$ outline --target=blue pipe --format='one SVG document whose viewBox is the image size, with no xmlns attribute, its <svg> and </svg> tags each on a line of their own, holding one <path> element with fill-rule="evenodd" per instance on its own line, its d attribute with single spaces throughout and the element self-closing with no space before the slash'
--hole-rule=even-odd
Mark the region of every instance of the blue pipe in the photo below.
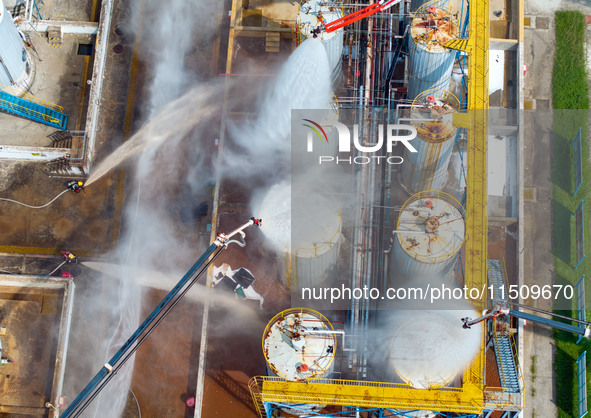
<svg viewBox="0 0 591 418">
<path fill-rule="evenodd" d="M 43 20 L 42 16 L 35 0 L 33 0 L 33 3 L 37 12 L 38 16 L 39 21 L 40 20 Z M 44 3 L 42 2 L 41 2 L 42 4 Z"/>
</svg>

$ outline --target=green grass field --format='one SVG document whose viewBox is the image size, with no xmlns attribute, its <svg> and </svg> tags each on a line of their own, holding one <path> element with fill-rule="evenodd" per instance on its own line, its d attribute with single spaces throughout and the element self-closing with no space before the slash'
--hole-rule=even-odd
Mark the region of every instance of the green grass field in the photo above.
<svg viewBox="0 0 591 418">
<path fill-rule="evenodd" d="M 588 254 L 589 231 L 588 224 L 591 218 L 590 183 L 589 149 L 587 128 L 588 120 L 589 98 L 585 51 L 585 34 L 586 26 L 583 14 L 571 11 L 556 12 L 556 53 L 552 79 L 554 116 L 553 125 L 552 170 L 553 194 L 552 227 L 552 245 L 555 263 L 556 283 L 574 285 L 584 273 L 587 280 L 591 277 L 591 264 L 588 256 L 575 272 L 573 267 L 576 263 L 576 249 L 574 213 L 581 200 L 584 199 L 585 241 L 585 254 Z M 556 353 L 554 367 L 556 373 L 557 403 L 560 417 L 578 417 L 578 386 L 575 361 L 583 351 L 587 350 L 587 361 L 591 366 L 591 343 L 586 339 L 577 345 L 577 336 L 571 333 L 555 330 Z M 571 143 L 580 126 L 582 130 L 582 162 L 583 184 L 574 199 L 574 157 Z M 575 305 L 573 300 L 573 311 L 556 311 L 564 315 L 576 317 Z M 590 288 L 586 288 L 587 306 L 591 306 L 589 302 Z"/>
</svg>

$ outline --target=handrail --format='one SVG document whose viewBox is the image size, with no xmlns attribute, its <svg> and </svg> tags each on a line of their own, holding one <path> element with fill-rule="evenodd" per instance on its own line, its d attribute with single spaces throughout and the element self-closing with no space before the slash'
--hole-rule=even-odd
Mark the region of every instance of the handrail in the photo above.
<svg viewBox="0 0 591 418">
<path fill-rule="evenodd" d="M 513 334 L 508 337 L 510 338 L 511 346 L 512 351 L 515 365 L 515 368 L 518 376 L 519 392 L 520 393 L 522 392 L 525 386 L 522 372 L 517 354 L 518 352 L 515 340 Z"/>
<path fill-rule="evenodd" d="M 6 100 L 0 98 L 0 105 L 6 108 L 10 108 L 16 111 L 25 113 L 29 115 L 37 117 L 51 123 L 60 124 L 60 120 L 49 115 L 41 112 L 36 111 L 31 109 Z"/>
<path fill-rule="evenodd" d="M 501 387 L 505 393 L 507 387 L 507 380 L 504 373 L 504 369 L 502 359 L 500 355 L 500 348 L 498 342 L 498 337 L 496 331 L 496 318 L 493 322 L 493 343 L 495 347 L 496 357 L 498 364 L 498 372 L 501 382 Z"/>
<path fill-rule="evenodd" d="M 252 398 L 254 406 L 258 413 L 261 418 L 263 418 L 265 410 L 262 400 L 262 395 L 259 384 L 258 380 L 254 377 L 249 380 L 248 385 Z"/>
<path fill-rule="evenodd" d="M 37 97 L 30 94 L 19 91 L 11 87 L 3 85 L 0 85 L 0 90 L 4 91 L 7 93 L 17 97 L 46 107 L 64 114 L 64 110 L 62 106 L 53 103 Z"/>
<path fill-rule="evenodd" d="M 514 363 L 518 381 L 518 393 L 521 393 L 524 387 L 523 376 L 519 364 L 516 347 L 515 341 L 513 335 L 509 335 L 508 337 L 510 345 L 511 353 Z M 497 360 L 499 364 L 499 375 L 501 378 L 502 388 L 504 392 L 507 390 L 507 378 L 505 377 L 502 359 L 500 355 L 500 348 L 498 344 L 498 338 L 501 338 L 497 335 L 496 326 L 496 318 L 493 322 L 493 342 L 495 346 L 497 354 Z"/>
<path fill-rule="evenodd" d="M 366 386 L 380 388 L 407 389 L 424 390 L 414 388 L 408 384 L 402 383 L 382 382 L 341 379 L 321 378 L 312 378 L 306 380 L 306 384 L 326 384 L 335 385 L 358 386 Z M 280 377 L 274 376 L 254 376 L 251 380 L 274 382 L 286 382 L 286 380 Z M 456 392 L 462 392 L 462 388 L 452 387 L 438 387 L 437 391 Z"/>
</svg>

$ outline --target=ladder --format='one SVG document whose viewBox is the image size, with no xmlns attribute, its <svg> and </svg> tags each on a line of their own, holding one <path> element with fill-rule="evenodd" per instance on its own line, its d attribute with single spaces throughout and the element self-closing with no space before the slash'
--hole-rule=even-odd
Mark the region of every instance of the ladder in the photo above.
<svg viewBox="0 0 591 418">
<path fill-rule="evenodd" d="M 501 381 L 501 384 L 505 391 L 511 393 L 520 393 L 520 387 L 519 378 L 512 348 L 511 342 L 509 337 L 500 337 L 494 336 L 494 345 L 498 370 Z"/>
<path fill-rule="evenodd" d="M 57 48 L 61 48 L 63 43 L 63 41 L 62 30 L 60 26 L 49 26 L 47 30 L 47 34 L 48 42 L 49 43 L 51 47 Z"/>
<path fill-rule="evenodd" d="M 495 332 L 493 335 L 495 355 L 497 366 L 502 387 L 509 393 L 520 393 L 521 389 L 518 368 L 513 351 L 511 337 L 506 335 L 500 335 Z M 488 275 L 489 281 L 494 287 L 494 293 L 495 297 L 502 296 L 502 300 L 507 300 L 507 284 L 504 266 L 502 260 L 496 260 L 490 259 L 488 262 Z M 502 286 L 505 291 L 500 291 Z"/>
<path fill-rule="evenodd" d="M 62 130 L 66 130 L 67 120 L 67 116 L 61 107 L 35 98 L 26 94 L 27 99 L 22 98 L 0 90 L 0 110 L 7 113 L 18 116 L 40 123 Z"/>
<path fill-rule="evenodd" d="M 506 300 L 507 298 L 507 287 L 505 279 L 504 272 L 503 262 L 500 260 L 494 260 L 490 259 L 488 262 L 488 269 L 489 281 L 494 287 L 494 294 L 496 299 L 500 296 L 505 296 L 501 299 Z M 500 288 L 503 287 L 503 289 Z"/>
<path fill-rule="evenodd" d="M 266 32 L 266 41 L 265 48 L 266 52 L 271 52 L 278 53 L 280 50 L 280 33 L 278 32 Z"/>
</svg>

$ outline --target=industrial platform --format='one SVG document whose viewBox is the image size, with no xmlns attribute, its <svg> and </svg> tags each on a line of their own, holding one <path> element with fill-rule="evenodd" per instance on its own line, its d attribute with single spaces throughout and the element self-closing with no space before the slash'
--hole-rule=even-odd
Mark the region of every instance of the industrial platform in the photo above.
<svg viewBox="0 0 591 418">
<path fill-rule="evenodd" d="M 515 417 L 522 413 L 528 395 L 523 377 L 523 329 L 520 320 L 490 320 L 478 325 L 477 351 L 460 371 L 436 381 L 417 379 L 375 359 L 376 330 L 390 305 L 367 301 L 343 303 L 337 309 L 312 302 L 300 314 L 317 323 L 302 332 L 334 332 L 315 359 L 286 365 L 293 374 L 283 374 L 265 347 L 265 330 L 291 308 L 304 309 L 302 299 L 293 295 L 306 283 L 363 285 L 386 289 L 424 272 L 445 274 L 451 286 L 483 288 L 524 284 L 524 135 L 520 112 L 523 107 L 524 1 L 494 0 L 450 1 L 390 0 L 380 2 L 253 0 L 162 4 L 149 0 L 129 4 L 120 0 L 30 0 L 19 5 L 4 1 L 6 8 L 20 18 L 15 23 L 31 43 L 26 48 L 35 75 L 25 89 L 33 106 L 21 101 L 19 117 L 7 107 L 0 115 L 0 197 L 29 205 L 0 201 L 0 263 L 6 280 L 34 280 L 62 285 L 58 291 L 7 290 L 0 323 L 10 337 L 7 353 L 19 361 L 37 347 L 45 366 L 35 369 L 29 385 L 8 384 L 29 372 L 12 364 L 0 365 L 4 388 L 0 411 L 15 414 L 17 406 L 32 416 L 56 417 L 66 412 L 89 381 L 114 354 L 214 240 L 250 219 L 259 201 L 275 185 L 308 172 L 281 153 L 295 145 L 279 110 L 288 105 L 305 106 L 317 87 L 314 70 L 328 64 L 330 108 L 343 121 L 359 123 L 362 143 L 369 147 L 380 123 L 408 123 L 416 126 L 421 144 L 416 159 L 404 153 L 409 166 L 363 165 L 312 177 L 301 201 L 320 191 L 339 204 L 335 230 L 293 253 L 273 247 L 266 224 L 246 231 L 246 248 L 231 245 L 212 265 L 247 269 L 255 279 L 250 286 L 217 285 L 210 267 L 197 287 L 163 320 L 128 363 L 89 407 L 87 415 L 106 416 L 127 403 L 125 417 L 254 417 L 331 416 Z M 80 193 L 64 192 L 68 180 L 87 182 L 98 165 L 123 154 L 122 144 L 134 144 L 134 153 Z M 297 61 L 298 47 L 318 35 L 327 63 Z M 295 349 L 301 337 L 292 329 L 280 338 Z M 60 122 L 37 105 L 52 109 L 56 103 L 67 117 Z M 61 265 L 63 249 L 73 251 L 81 262 Z M 469 307 L 477 314 L 488 306 L 486 295 Z M 412 224 L 426 212 L 429 231 L 421 239 L 423 223 Z M 327 150 L 336 143 L 335 132 L 325 132 Z M 55 338 L 50 347 L 27 338 Z M 289 60 L 296 60 L 297 72 L 286 75 Z M 72 322 L 61 323 L 66 307 Z M 334 187 L 328 177 L 343 180 Z M 56 277 L 66 271 L 74 277 Z"/>
</svg>

